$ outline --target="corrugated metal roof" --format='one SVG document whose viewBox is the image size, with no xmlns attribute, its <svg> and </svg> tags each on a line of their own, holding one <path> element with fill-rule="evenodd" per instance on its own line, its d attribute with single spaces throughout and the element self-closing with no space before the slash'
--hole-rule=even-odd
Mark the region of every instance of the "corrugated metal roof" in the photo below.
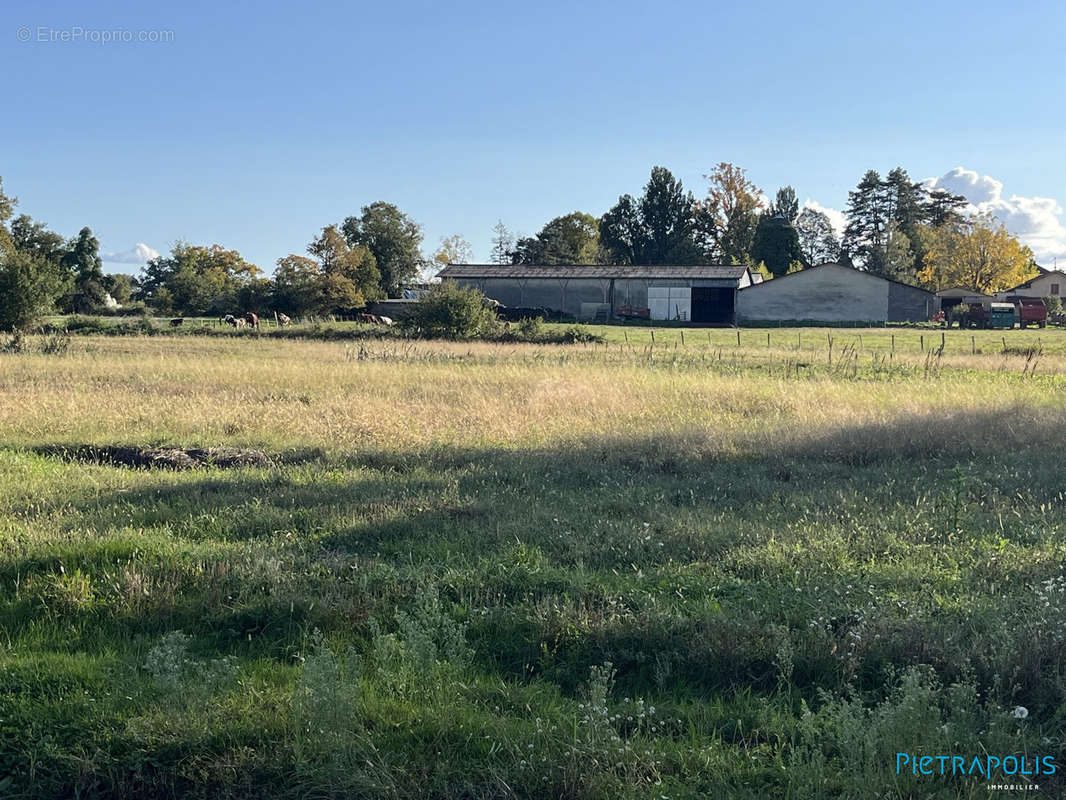
<svg viewBox="0 0 1066 800">
<path fill-rule="evenodd" d="M 575 278 L 612 279 L 725 279 L 738 280 L 746 270 L 745 266 L 716 265 L 685 266 L 681 265 L 637 266 L 589 265 L 468 264 L 449 264 L 437 274 L 442 278 Z"/>
</svg>

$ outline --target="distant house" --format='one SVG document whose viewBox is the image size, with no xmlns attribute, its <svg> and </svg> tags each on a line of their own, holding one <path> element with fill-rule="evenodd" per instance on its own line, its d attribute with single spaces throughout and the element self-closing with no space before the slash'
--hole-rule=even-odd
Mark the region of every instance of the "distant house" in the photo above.
<svg viewBox="0 0 1066 800">
<path fill-rule="evenodd" d="M 1037 276 L 1013 288 L 995 293 L 998 299 L 1012 299 L 1016 297 L 1039 298 L 1050 296 L 1059 296 L 1066 293 L 1066 273 L 1037 267 L 1039 271 Z"/>
<path fill-rule="evenodd" d="M 737 290 L 752 284 L 750 271 L 744 266 L 705 265 L 615 266 L 601 265 L 450 264 L 437 274 L 443 280 L 453 280 L 461 285 L 476 288 L 504 306 L 531 309 L 547 309 L 562 315 L 579 319 L 614 319 L 627 317 L 715 324 L 734 324 Z"/>
<path fill-rule="evenodd" d="M 837 263 L 826 263 L 746 287 L 737 293 L 737 317 L 740 322 L 855 323 L 873 323 L 919 321 L 927 320 L 936 312 L 937 298 L 928 291 Z"/>
</svg>

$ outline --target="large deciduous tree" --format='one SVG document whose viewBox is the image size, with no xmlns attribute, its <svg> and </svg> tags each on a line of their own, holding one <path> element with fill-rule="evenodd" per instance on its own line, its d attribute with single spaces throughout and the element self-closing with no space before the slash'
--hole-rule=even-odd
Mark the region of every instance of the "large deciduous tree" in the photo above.
<svg viewBox="0 0 1066 800">
<path fill-rule="evenodd" d="M 176 311 L 190 315 L 215 314 L 233 311 L 238 303 L 238 293 L 243 286 L 258 276 L 261 272 L 257 266 L 248 262 L 235 250 L 228 250 L 217 244 L 207 247 L 180 242 L 173 246 L 170 256 L 162 256 L 149 260 L 141 274 L 141 291 L 146 300 L 161 310 Z"/>
<path fill-rule="evenodd" d="M 761 207 L 760 190 L 747 178 L 744 169 L 730 163 L 722 162 L 709 174 L 704 176 L 709 183 L 707 196 L 700 206 L 701 226 L 711 257 L 723 263 L 742 264 L 750 263 L 752 245 Z"/>
<path fill-rule="evenodd" d="M 368 246 L 360 245 L 350 246 L 345 236 L 334 225 L 325 227 L 308 247 L 308 252 L 317 259 L 322 279 L 321 288 L 325 298 L 319 304 L 319 309 L 331 306 L 336 311 L 359 308 L 385 296 L 382 286 L 383 280 L 374 255 Z"/>
<path fill-rule="evenodd" d="M 513 263 L 553 265 L 566 264 L 594 264 L 603 263 L 604 259 L 600 242 L 599 221 L 590 214 L 576 211 L 550 220 L 534 237 L 524 237 L 516 242 L 512 256 Z"/>
<path fill-rule="evenodd" d="M 977 215 L 962 229 L 943 226 L 933 230 L 924 259 L 924 265 L 918 277 L 922 284 L 933 291 L 953 286 L 962 286 L 990 294 L 1014 287 L 1037 274 L 1032 252 L 1007 232 L 1003 225 L 989 215 Z"/>
<path fill-rule="evenodd" d="M 16 250 L 61 267 L 66 249 L 67 243 L 63 236 L 48 229 L 44 222 L 34 221 L 28 214 L 21 214 L 11 222 L 10 231 L 10 240 Z"/>
<path fill-rule="evenodd" d="M 362 208 L 359 217 L 351 216 L 345 219 L 342 226 L 344 237 L 351 248 L 362 246 L 368 249 L 373 255 L 381 277 L 381 288 L 390 296 L 398 296 L 402 285 L 418 277 L 423 267 L 423 260 L 420 250 L 423 237 L 421 227 L 393 204 L 379 201 Z"/>
<path fill-rule="evenodd" d="M 4 245 L 0 250 L 0 330 L 9 331 L 29 327 L 42 315 L 53 309 L 56 302 L 66 285 L 57 266 L 26 252 L 21 252 Z"/>
<path fill-rule="evenodd" d="M 804 262 L 808 267 L 827 262 L 837 262 L 840 257 L 840 245 L 828 216 L 822 212 L 809 208 L 804 208 L 798 215 L 795 225 Z"/>
</svg>

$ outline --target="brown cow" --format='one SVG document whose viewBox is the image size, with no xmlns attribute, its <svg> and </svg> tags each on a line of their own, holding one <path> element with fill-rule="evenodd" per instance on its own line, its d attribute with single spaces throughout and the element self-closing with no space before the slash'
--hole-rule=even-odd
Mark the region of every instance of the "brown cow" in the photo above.
<svg viewBox="0 0 1066 800">
<path fill-rule="evenodd" d="M 257 331 L 259 330 L 259 319 L 258 315 L 252 312 L 247 312 L 244 317 L 244 319 L 248 326 Z"/>
<path fill-rule="evenodd" d="M 288 326 L 291 322 L 291 318 L 283 313 L 278 313 L 277 318 L 279 325 L 282 327 Z"/>
</svg>

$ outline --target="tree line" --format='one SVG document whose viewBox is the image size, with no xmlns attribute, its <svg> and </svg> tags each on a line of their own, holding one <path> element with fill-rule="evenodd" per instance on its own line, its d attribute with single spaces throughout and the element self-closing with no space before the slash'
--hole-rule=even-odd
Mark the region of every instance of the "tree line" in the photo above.
<svg viewBox="0 0 1066 800">
<path fill-rule="evenodd" d="M 501 220 L 493 229 L 491 262 L 520 264 L 691 265 L 708 263 L 746 265 L 770 279 L 825 262 L 838 262 L 931 290 L 960 285 L 990 293 L 1019 284 L 1037 272 L 1033 255 L 990 216 L 970 213 L 965 197 L 915 181 L 899 166 L 883 177 L 868 170 L 848 197 L 845 230 L 840 238 L 824 211 L 801 207 L 794 187 L 782 186 L 771 199 L 737 166 L 723 161 L 706 175 L 706 194 L 698 199 L 665 167 L 655 166 L 640 195 L 623 194 L 602 216 L 576 211 L 554 218 L 532 236 L 515 237 Z M 421 226 L 390 202 L 375 202 L 313 236 L 304 253 L 280 257 L 271 278 L 232 249 L 178 242 L 169 253 L 149 260 L 138 277 L 103 273 L 98 242 L 88 226 L 69 240 L 26 214 L 15 215 L 17 200 L 4 194 L 0 178 L 0 330 L 24 326 L 43 313 L 96 313 L 116 307 L 190 316 L 274 310 L 293 316 L 327 315 L 358 310 L 375 301 L 395 295 L 430 268 L 473 260 L 473 247 L 460 235 L 443 238 L 431 259 L 423 257 Z"/>
<path fill-rule="evenodd" d="M 707 195 L 698 199 L 665 167 L 655 166 L 639 198 L 626 193 L 601 217 L 578 211 L 554 218 L 533 236 L 515 238 L 501 220 L 493 230 L 491 261 L 495 263 L 536 264 L 687 265 L 712 263 L 746 265 L 770 278 L 827 262 L 838 262 L 906 283 L 936 290 L 957 284 L 990 293 L 1017 285 L 1036 272 L 1034 256 L 989 215 L 969 214 L 967 198 L 911 179 L 899 166 L 882 178 L 877 171 L 867 171 L 848 198 L 845 229 L 839 237 L 825 212 L 801 207 L 794 187 L 780 187 L 771 199 L 736 165 L 721 162 L 706 176 Z"/>
<path fill-rule="evenodd" d="M 236 251 L 217 244 L 208 246 L 177 242 L 169 253 L 149 260 L 138 276 L 104 273 L 97 240 L 88 226 L 68 240 L 26 214 L 15 215 L 17 199 L 6 195 L 0 178 L 0 330 L 26 327 L 45 313 L 104 313 L 118 309 L 194 316 L 253 311 L 278 311 L 294 317 L 354 312 L 379 299 L 398 295 L 404 285 L 418 278 L 426 264 L 421 253 L 422 228 L 391 203 L 375 202 L 337 224 L 326 225 L 309 243 L 304 254 L 290 254 L 278 260 L 272 278 Z"/>
</svg>

